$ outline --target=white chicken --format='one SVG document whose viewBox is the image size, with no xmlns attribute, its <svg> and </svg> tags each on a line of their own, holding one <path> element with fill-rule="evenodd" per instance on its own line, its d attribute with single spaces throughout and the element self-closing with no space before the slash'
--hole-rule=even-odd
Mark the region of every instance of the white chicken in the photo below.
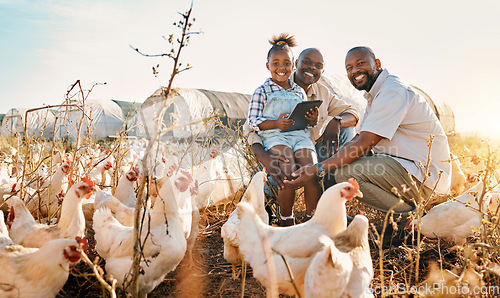
<svg viewBox="0 0 500 298">
<path fill-rule="evenodd" d="M 52 177 L 45 179 L 40 189 L 42 191 L 37 191 L 27 200 L 26 205 L 29 211 L 33 214 L 35 218 L 49 217 L 53 218 L 60 205 L 59 200 L 63 198 L 61 195 L 64 191 L 63 186 L 67 181 L 67 176 L 71 168 L 71 161 L 66 160 L 57 167 Z"/>
<path fill-rule="evenodd" d="M 356 215 L 354 219 L 344 231 L 336 235 L 332 239 L 323 235 L 320 237 L 320 241 L 325 245 L 321 251 L 316 254 L 307 270 L 305 278 L 305 289 L 306 297 L 374 297 L 369 288 L 373 275 L 373 266 L 369 248 L 368 237 L 368 232 L 369 226 L 368 219 L 362 215 Z"/>
<path fill-rule="evenodd" d="M 76 240 L 68 239 L 58 239 L 49 241 L 40 248 L 24 248 L 23 246 L 15 244 L 10 238 L 4 222 L 3 214 L 0 210 L 0 266 L 3 270 L 0 270 L 0 297 L 55 297 L 67 281 L 69 274 L 69 265 L 80 260 L 79 244 Z"/>
<path fill-rule="evenodd" d="M 29 211 L 25 206 L 21 199 L 14 197 L 10 199 L 9 204 L 11 208 L 9 215 L 9 223 L 11 223 L 10 236 L 15 243 L 28 247 L 40 247 L 47 242 L 54 239 L 63 238 L 67 238 L 72 239 L 85 236 L 85 220 L 82 208 L 82 199 L 88 199 L 94 190 L 94 184 L 87 178 L 83 178 L 82 181 L 72 186 L 65 196 L 63 202 L 61 210 L 61 216 L 57 224 L 53 225 L 39 224 L 35 220 Z"/>
<path fill-rule="evenodd" d="M 8 229 L 4 221 L 4 215 L 3 211 L 0 210 L 0 248 L 6 245 L 16 245 L 11 239 L 9 235 Z"/>
<path fill-rule="evenodd" d="M 313 258 L 306 272 L 304 283 L 305 293 L 305 297 L 323 298 L 321 297 L 330 298 L 342 297 L 345 289 L 349 281 L 353 265 L 349 254 L 339 251 L 336 247 L 332 239 L 323 234 L 319 239 L 319 240 L 324 246 Z M 355 298 L 360 296 L 351 296 Z"/>
<path fill-rule="evenodd" d="M 95 195 L 95 203 L 96 209 L 107 207 L 112 211 L 114 217 L 124 226 L 134 226 L 135 207 L 130 207 L 124 204 L 117 198 L 108 192 L 101 190 Z M 192 201 L 192 196 L 196 191 L 197 186 L 191 175 L 187 171 L 181 170 L 180 172 L 174 175 L 172 179 L 186 179 L 187 183 L 191 185 L 189 192 L 182 192 L 174 197 L 176 198 L 183 225 L 187 238 L 190 236 L 192 223 L 192 216 L 193 212 L 200 214 L 193 210 Z M 144 224 L 147 225 L 149 220 L 149 216 L 146 216 Z M 147 209 L 145 214 L 150 214 L 151 210 Z"/>
<path fill-rule="evenodd" d="M 139 278 L 139 289 L 141 293 L 146 294 L 153 290 L 163 279 L 166 274 L 175 269 L 185 255 L 186 249 L 186 238 L 179 212 L 176 197 L 190 192 L 194 186 L 190 180 L 183 175 L 179 175 L 164 184 L 160 191 L 157 201 L 151 212 L 151 217 L 148 225 L 144 225 L 141 234 L 143 242 L 147 234 L 147 239 L 143 246 L 143 254 L 145 259 L 140 260 L 143 272 Z M 106 272 L 116 278 L 120 287 L 127 287 L 125 283 L 132 263 L 134 236 L 133 227 L 126 227 L 119 223 L 112 215 L 111 211 L 107 208 L 100 208 L 94 214 L 93 224 L 95 235 L 97 252 L 106 260 Z"/>
<path fill-rule="evenodd" d="M 101 186 L 109 185 L 112 179 L 110 173 L 109 175 L 109 171 L 112 167 L 112 163 L 109 159 L 104 160 L 96 165 L 90 172 L 89 175 L 91 179 L 96 185 Z"/>
<path fill-rule="evenodd" d="M 194 244 L 199 232 L 199 228 L 200 214 L 198 208 L 193 203 L 193 197 L 198 193 L 198 181 L 193 178 L 190 173 L 184 170 L 180 170 L 178 173 L 173 175 L 170 180 L 176 181 L 175 184 L 177 188 L 182 190 L 175 195 L 178 208 L 179 208 L 179 214 L 187 242 L 187 247 L 189 258 L 192 259 L 192 251 Z M 189 184 L 189 192 L 185 191 L 181 188 L 181 184 Z M 160 191 L 159 196 L 162 195 Z"/>
<path fill-rule="evenodd" d="M 95 194 L 94 202 L 95 210 L 105 207 L 109 208 L 114 216 L 122 225 L 131 227 L 134 226 L 135 207 L 129 207 L 125 205 L 119 200 L 109 192 L 104 190 L 100 190 Z M 145 220 L 150 220 L 146 215 Z M 145 211 L 149 214 L 150 210 Z"/>
<path fill-rule="evenodd" d="M 287 227 L 274 227 L 267 225 L 258 217 L 250 204 L 244 202 L 237 204 L 238 216 L 240 222 L 238 226 L 238 245 L 241 253 L 253 269 L 253 275 L 268 289 L 270 280 L 266 256 L 263 249 L 261 233 L 266 237 L 273 252 L 273 258 L 276 269 L 277 284 L 279 293 L 290 295 L 297 294 L 290 280 L 287 268 L 281 256 L 285 258 L 293 274 L 297 290 L 303 297 L 304 293 L 304 277 L 308 266 L 315 253 L 321 249 L 322 245 L 319 241 L 319 237 L 324 234 L 330 238 L 346 229 L 347 224 L 345 202 L 356 196 L 362 197 L 358 183 L 353 179 L 349 179 L 349 182 L 339 183 L 327 189 L 320 198 L 316 211 L 310 220 L 298 225 Z"/>
<path fill-rule="evenodd" d="M 11 179 L 10 175 L 9 164 L 5 162 L 1 162 L 0 165 L 0 180 L 2 183 L 6 183 L 4 182 L 7 181 Z"/>
<path fill-rule="evenodd" d="M 64 153 L 59 150 L 60 149 L 54 148 L 53 147 L 52 154 L 52 163 L 53 165 L 57 165 L 62 162 Z"/>
<path fill-rule="evenodd" d="M 369 223 L 367 218 L 363 215 L 356 215 L 353 220 L 349 225 L 346 230 L 334 236 L 333 240 L 338 250 L 349 255 L 353 265 L 349 281 L 344 291 L 344 296 L 349 297 L 373 297 L 369 288 L 369 286 L 373 277 L 373 266 L 369 246 L 368 237 Z"/>
<path fill-rule="evenodd" d="M 239 159 L 231 154 L 224 152 L 221 155 L 216 149 L 211 149 L 210 154 L 211 159 L 193 168 L 193 177 L 199 181 L 199 189 L 198 194 L 194 199 L 195 206 L 201 209 L 211 205 L 216 206 L 223 205 L 225 211 L 225 206 L 234 199 L 235 195 L 248 181 L 247 177 L 240 172 L 238 165 Z"/>
<path fill-rule="evenodd" d="M 114 195 L 116 198 L 126 206 L 135 208 L 136 202 L 135 188 L 135 183 L 139 176 L 139 171 L 137 167 L 132 167 L 125 175 L 121 177 L 116 188 Z"/>
<path fill-rule="evenodd" d="M 79 244 L 76 240 L 68 239 L 55 239 L 46 243 L 39 249 L 18 248 L 21 246 L 8 247 L 0 248 L 0 262 L 2 269 L 0 272 L 0 279 L 2 282 L 0 289 L 0 297 L 55 297 L 67 281 L 69 273 L 69 265 L 80 260 Z M 16 252 L 11 252 L 12 248 Z"/>
<path fill-rule="evenodd" d="M 8 204 L 4 202 L 4 195 L 13 195 L 19 191 L 20 189 L 21 183 L 16 183 L 10 184 L 11 183 L 7 184 L 0 185 L 0 210 L 1 210 L 7 213 L 9 209 Z"/>
<path fill-rule="evenodd" d="M 431 208 L 421 219 L 421 233 L 425 236 L 431 238 L 439 237 L 449 241 L 453 241 L 458 245 L 464 245 L 467 237 L 473 235 L 473 227 L 478 228 L 481 223 L 482 215 L 478 211 L 479 205 L 476 199 L 480 197 L 484 183 L 480 182 L 464 193 L 453 200 L 442 203 Z M 491 195 L 486 192 L 482 205 L 482 210 L 486 210 L 491 200 Z M 413 230 L 418 221 L 415 218 L 413 221 L 409 220 L 407 224 L 408 229 Z"/>
<path fill-rule="evenodd" d="M 233 274 L 233 279 L 235 279 L 235 265 L 241 263 L 243 258 L 240 253 L 238 247 L 238 237 L 237 230 L 239 221 L 236 209 L 230 215 L 221 229 L 221 236 L 224 242 L 224 258 L 232 264 Z M 256 213 L 261 219 L 263 223 L 268 224 L 269 222 L 269 216 L 265 209 L 265 198 L 264 187 L 267 180 L 267 175 L 264 170 L 255 174 L 250 182 L 250 183 L 241 200 L 243 202 L 248 202 L 255 209 Z"/>
</svg>

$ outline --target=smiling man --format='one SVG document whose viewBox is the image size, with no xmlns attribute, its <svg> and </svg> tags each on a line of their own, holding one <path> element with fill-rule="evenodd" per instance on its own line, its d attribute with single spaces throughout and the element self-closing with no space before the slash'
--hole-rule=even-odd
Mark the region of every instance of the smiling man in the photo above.
<svg viewBox="0 0 500 298">
<path fill-rule="evenodd" d="M 323 161 L 329 157 L 347 142 L 353 138 L 355 134 L 354 126 L 356 125 L 359 119 L 359 115 L 357 111 L 353 106 L 338 98 L 336 94 L 331 93 L 327 87 L 318 82 L 324 71 L 324 61 L 321 52 L 315 48 L 309 48 L 302 51 L 295 63 L 296 69 L 290 78 L 292 80 L 306 91 L 307 100 L 323 100 L 318 112 L 318 122 L 316 126 L 309 129 L 311 133 L 311 138 L 315 144 L 319 161 Z M 252 144 L 252 149 L 257 158 L 266 168 L 270 176 L 280 189 L 284 186 L 285 177 L 277 164 L 282 161 L 287 161 L 282 157 L 263 150 L 262 142 L 257 134 L 250 130 L 248 138 L 249 143 Z M 329 177 L 325 177 L 325 188 L 334 182 L 333 175 Z M 245 125 L 244 129 L 248 130 L 249 126 Z"/>
<path fill-rule="evenodd" d="M 348 52 L 345 59 L 345 66 L 348 77 L 354 87 L 365 92 L 367 107 L 357 135 L 333 156 L 322 162 L 300 169 L 292 174 L 298 179 L 284 183 L 297 187 L 306 184 L 310 180 L 329 172 L 335 172 L 336 182 L 343 182 L 350 178 L 356 178 L 363 194 L 362 202 L 376 209 L 386 212 L 399 202 L 399 198 L 391 192 L 396 187 L 405 203 L 395 208 L 396 213 L 405 214 L 414 209 L 413 199 L 418 200 L 418 190 L 423 182 L 423 195 L 425 199 L 435 188 L 436 194 L 445 194 L 449 192 L 451 175 L 451 169 L 447 138 L 439 121 L 425 100 L 407 85 L 381 67 L 381 63 L 369 47 L 355 47 Z M 429 157 L 428 172 L 424 169 Z M 428 142 L 433 139 L 430 152 Z M 408 191 L 403 191 L 403 185 L 408 187 Z M 412 180 L 415 181 L 417 187 L 413 187 Z"/>
</svg>

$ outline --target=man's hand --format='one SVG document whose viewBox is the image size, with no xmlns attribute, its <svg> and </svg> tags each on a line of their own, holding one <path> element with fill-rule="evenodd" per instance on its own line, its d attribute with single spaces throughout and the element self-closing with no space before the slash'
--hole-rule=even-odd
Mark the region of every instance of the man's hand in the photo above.
<svg viewBox="0 0 500 298">
<path fill-rule="evenodd" d="M 312 108 L 308 111 L 306 112 L 305 117 L 309 122 L 309 125 L 312 126 L 316 125 L 318 121 L 318 117 L 319 113 L 318 107 L 313 107 L 315 108 Z"/>
<path fill-rule="evenodd" d="M 286 118 L 284 118 L 288 116 L 288 114 L 281 114 L 277 120 L 275 120 L 275 124 L 276 128 L 283 130 L 285 130 L 289 128 L 294 124 L 294 120 Z"/>
<path fill-rule="evenodd" d="M 340 122 L 334 119 L 332 119 L 327 126 L 324 132 L 321 137 L 316 140 L 317 143 L 322 142 L 320 146 L 322 150 L 326 150 L 327 155 L 330 156 L 336 151 L 338 150 L 339 146 Z"/>
<path fill-rule="evenodd" d="M 295 189 L 299 188 L 312 182 L 313 179 L 317 179 L 317 175 L 318 169 L 316 165 L 308 165 L 304 166 L 292 173 L 292 177 L 297 177 L 296 179 L 289 181 L 291 180 L 286 180 L 284 183 L 288 186 L 289 186 Z"/>
<path fill-rule="evenodd" d="M 284 181 L 287 179 L 283 172 L 281 168 L 281 163 L 287 163 L 289 162 L 287 158 L 281 155 L 275 154 L 264 150 L 262 144 L 256 143 L 252 145 L 252 150 L 257 158 L 259 162 L 263 164 L 268 174 L 275 183 L 277 187 L 281 190 L 285 187 Z"/>
</svg>

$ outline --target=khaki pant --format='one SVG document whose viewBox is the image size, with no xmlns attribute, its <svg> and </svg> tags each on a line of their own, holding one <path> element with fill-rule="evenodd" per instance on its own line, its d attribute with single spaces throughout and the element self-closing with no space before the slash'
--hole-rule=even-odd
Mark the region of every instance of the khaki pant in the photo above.
<svg viewBox="0 0 500 298">
<path fill-rule="evenodd" d="M 363 193 L 363 198 L 358 198 L 361 202 L 381 211 L 386 212 L 393 206 L 399 202 L 399 198 L 391 191 L 394 186 L 402 196 L 404 204 L 400 205 L 394 209 L 396 214 L 404 214 L 415 209 L 413 198 L 416 202 L 418 198 L 418 190 L 412 184 L 408 173 L 403 166 L 394 159 L 390 157 L 381 155 L 374 155 L 372 156 L 366 156 L 362 157 L 350 164 L 343 166 L 335 171 L 335 179 L 337 183 L 344 182 L 351 178 L 356 179 L 359 184 L 361 192 Z M 432 190 L 424 186 L 422 195 L 425 199 L 431 194 Z M 419 188 L 421 184 L 416 178 L 411 176 Z M 410 190 L 404 193 L 402 185 L 406 185 Z"/>
</svg>

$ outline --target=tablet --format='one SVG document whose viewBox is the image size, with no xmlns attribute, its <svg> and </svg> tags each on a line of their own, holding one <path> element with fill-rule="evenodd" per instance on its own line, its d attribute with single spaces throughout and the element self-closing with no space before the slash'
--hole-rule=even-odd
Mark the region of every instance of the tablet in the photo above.
<svg viewBox="0 0 500 298">
<path fill-rule="evenodd" d="M 313 100 L 311 101 L 304 101 L 296 104 L 294 108 L 288 117 L 290 119 L 294 119 L 294 124 L 289 128 L 285 130 L 280 130 L 283 132 L 298 130 L 304 129 L 308 127 L 309 121 L 305 118 L 306 112 L 315 107 L 319 107 L 323 101 L 321 100 Z"/>
</svg>

